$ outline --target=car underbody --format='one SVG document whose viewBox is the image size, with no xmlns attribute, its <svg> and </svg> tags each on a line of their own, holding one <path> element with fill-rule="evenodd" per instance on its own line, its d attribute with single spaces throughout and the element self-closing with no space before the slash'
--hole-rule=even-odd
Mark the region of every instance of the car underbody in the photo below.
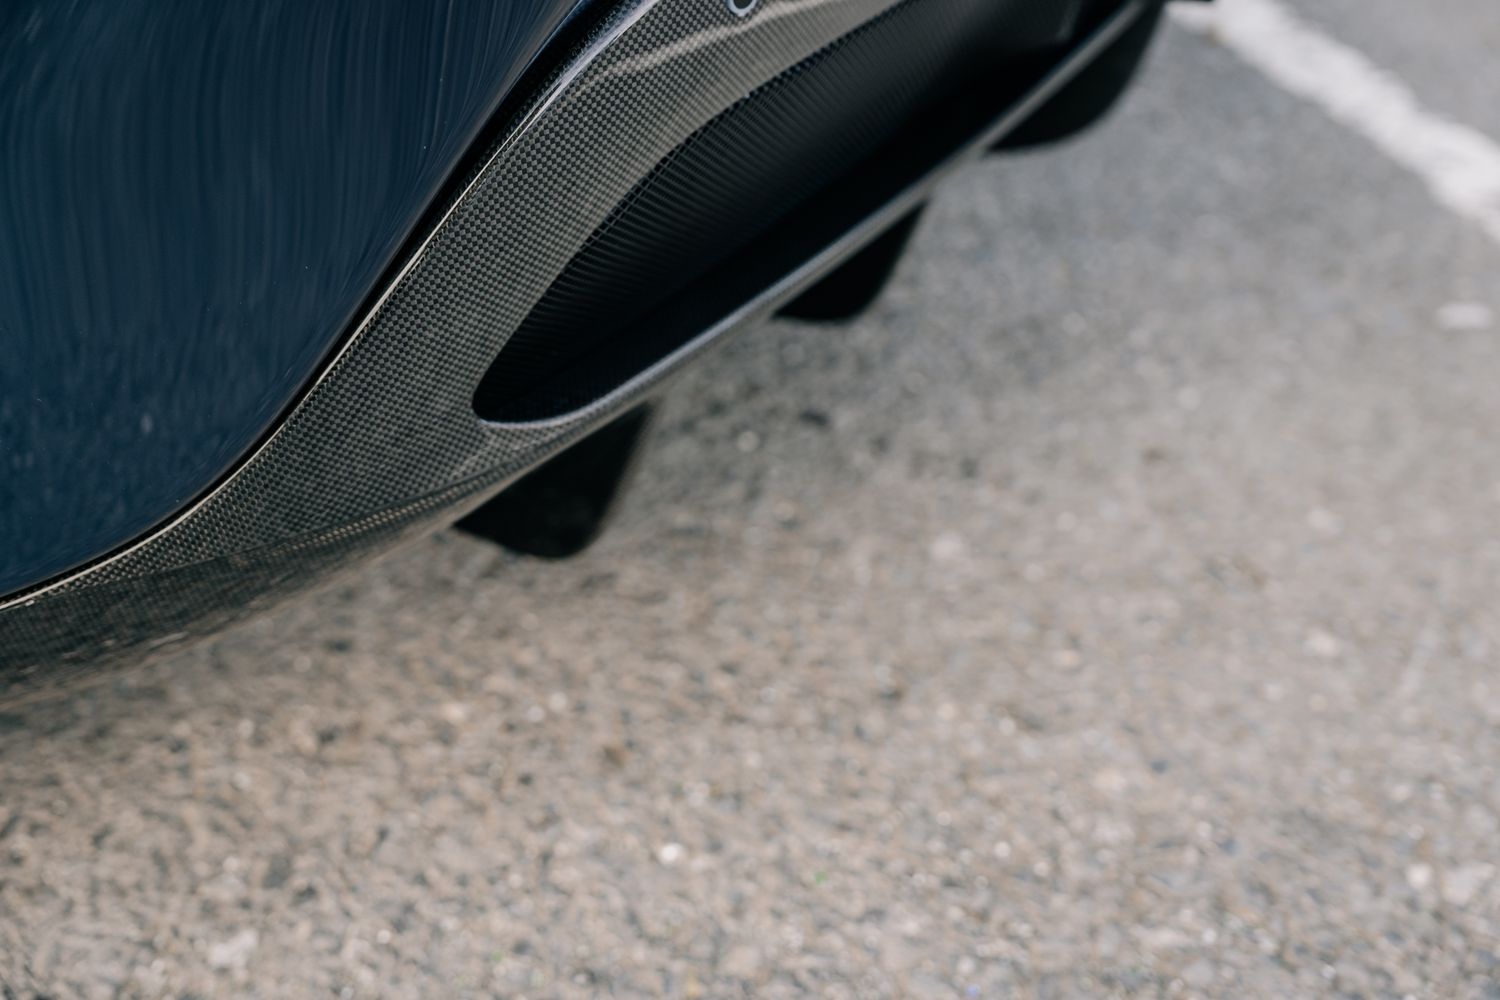
<svg viewBox="0 0 1500 1000">
<path fill-rule="evenodd" d="M 528 554 L 557 558 L 577 552 L 598 534 L 650 427 L 653 404 L 679 372 L 728 338 L 775 315 L 828 324 L 858 315 L 882 290 L 936 184 L 971 160 L 1062 140 L 1101 117 L 1133 76 L 1161 15 L 1161 0 L 716 0 L 643 0 L 632 4 L 587 3 L 556 28 L 495 108 L 315 365 L 263 423 L 247 430 L 249 445 L 205 481 L 175 487 L 179 500 L 143 530 L 132 529 L 61 569 L 42 559 L 9 567 L 10 592 L 0 598 L 0 701 L 18 701 L 212 633 L 404 541 L 451 524 Z M 17 538 L 37 531 L 34 510 L 17 501 L 0 526 Z"/>
</svg>

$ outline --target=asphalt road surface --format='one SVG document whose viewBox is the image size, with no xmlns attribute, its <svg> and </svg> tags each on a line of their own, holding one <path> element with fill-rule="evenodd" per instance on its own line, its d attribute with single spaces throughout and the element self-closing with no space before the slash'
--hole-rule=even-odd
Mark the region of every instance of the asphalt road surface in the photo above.
<svg viewBox="0 0 1500 1000">
<path fill-rule="evenodd" d="M 1500 246 L 1391 152 L 1266 74 L 1220 39 L 1173 24 L 1123 112 L 1086 140 L 1054 153 L 986 162 L 945 188 L 887 296 L 849 328 L 777 324 L 744 337 L 680 385 L 621 520 L 589 555 L 562 565 L 524 561 L 452 533 L 432 538 L 208 647 L 0 721 L 0 996 L 962 997 L 1197 996 L 1497 997 L 1500 984 Z M 1492 1 L 1297 0 L 1308 23 L 1406 81 L 1425 108 L 1500 139 L 1500 13 Z"/>
</svg>

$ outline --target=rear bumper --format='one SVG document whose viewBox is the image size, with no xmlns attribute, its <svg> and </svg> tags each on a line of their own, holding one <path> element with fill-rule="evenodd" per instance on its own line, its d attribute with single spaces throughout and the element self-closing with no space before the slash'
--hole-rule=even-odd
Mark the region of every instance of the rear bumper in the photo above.
<svg viewBox="0 0 1500 1000">
<path fill-rule="evenodd" d="M 980 82 L 895 124 L 873 154 L 740 246 L 651 309 L 650 322 L 602 348 L 589 348 L 588 379 L 564 366 L 559 377 L 584 386 L 564 405 L 525 412 L 476 413 L 477 392 L 514 331 L 641 181 L 723 111 L 878 19 L 930 0 L 851 0 L 836 4 L 765 0 L 750 18 L 736 19 L 716 4 L 647 0 L 615 13 L 563 63 L 496 147 L 483 153 L 470 183 L 411 254 L 393 283 L 266 442 L 219 485 L 174 521 L 95 565 L 0 604 L 0 703 L 30 696 L 116 662 L 175 647 L 257 612 L 344 567 L 456 520 L 521 475 L 662 388 L 672 376 L 730 335 L 765 318 L 918 206 L 944 176 L 1000 143 L 1161 7 L 1155 0 L 1126 0 L 1082 26 L 1052 0 L 1010 0 L 1014 37 L 1036 36 Z M 991 17 L 991 11 L 950 0 L 952 17 Z M 613 352 L 608 364 L 598 365 L 597 349 Z"/>
</svg>

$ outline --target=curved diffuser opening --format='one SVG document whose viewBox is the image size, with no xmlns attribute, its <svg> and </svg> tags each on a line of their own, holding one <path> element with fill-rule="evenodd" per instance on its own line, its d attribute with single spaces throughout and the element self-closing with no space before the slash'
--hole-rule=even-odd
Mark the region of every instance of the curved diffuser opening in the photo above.
<svg viewBox="0 0 1500 1000">
<path fill-rule="evenodd" d="M 794 271 L 968 142 L 1055 63 L 1055 47 L 1077 5 L 997 0 L 906 0 L 769 81 L 698 129 L 655 166 L 601 223 L 506 343 L 474 392 L 474 412 L 487 421 L 511 424 L 551 420 L 584 408 L 672 353 Z"/>
</svg>

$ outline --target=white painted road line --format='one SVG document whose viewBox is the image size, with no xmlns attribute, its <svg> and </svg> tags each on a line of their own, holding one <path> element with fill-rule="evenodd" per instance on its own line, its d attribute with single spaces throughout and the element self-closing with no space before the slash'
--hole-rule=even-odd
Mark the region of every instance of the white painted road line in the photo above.
<svg viewBox="0 0 1500 1000">
<path fill-rule="evenodd" d="M 1410 87 L 1357 51 L 1317 30 L 1278 0 L 1219 0 L 1213 5 L 1174 5 L 1173 18 L 1178 24 L 1221 43 L 1285 89 L 1317 105 L 1335 119 L 1369 140 L 1394 160 L 1420 177 L 1441 204 L 1481 226 L 1494 242 L 1500 243 L 1500 145 L 1482 133 L 1424 108 Z"/>
</svg>

